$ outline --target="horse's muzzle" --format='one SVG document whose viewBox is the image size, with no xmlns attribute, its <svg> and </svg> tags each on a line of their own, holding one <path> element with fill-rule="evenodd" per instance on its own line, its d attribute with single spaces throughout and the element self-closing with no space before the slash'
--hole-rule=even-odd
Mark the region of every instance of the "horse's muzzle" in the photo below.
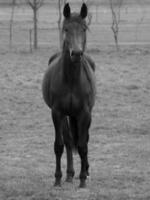
<svg viewBox="0 0 150 200">
<path fill-rule="evenodd" d="M 70 55 L 73 62 L 80 62 L 81 59 L 83 55 L 83 51 L 74 51 L 74 50 L 70 52 Z"/>
</svg>

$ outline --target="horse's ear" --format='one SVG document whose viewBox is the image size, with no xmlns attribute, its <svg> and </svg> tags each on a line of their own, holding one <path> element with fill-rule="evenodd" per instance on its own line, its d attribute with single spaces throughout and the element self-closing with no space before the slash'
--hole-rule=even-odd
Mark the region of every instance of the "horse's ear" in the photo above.
<svg viewBox="0 0 150 200">
<path fill-rule="evenodd" d="M 65 18 L 69 18 L 71 14 L 71 12 L 70 8 L 69 3 L 66 3 L 64 7 L 63 14 Z"/>
<path fill-rule="evenodd" d="M 87 17 L 88 11 L 87 5 L 84 3 L 83 3 L 81 8 L 80 15 L 83 19 Z"/>
</svg>

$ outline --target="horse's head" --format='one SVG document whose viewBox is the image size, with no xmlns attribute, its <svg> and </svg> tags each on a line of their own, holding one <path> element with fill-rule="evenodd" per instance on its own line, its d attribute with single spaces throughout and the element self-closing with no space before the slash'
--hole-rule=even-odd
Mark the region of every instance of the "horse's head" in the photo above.
<svg viewBox="0 0 150 200">
<path fill-rule="evenodd" d="M 75 13 L 71 13 L 71 10 L 68 2 L 67 4 L 65 4 L 63 12 L 64 16 L 64 19 L 62 31 L 64 46 L 65 50 L 67 50 L 70 54 L 71 60 L 77 62 L 75 61 L 80 61 L 81 58 L 85 50 L 86 42 L 86 35 L 87 25 L 85 19 L 87 16 L 88 9 L 85 3 L 82 4 L 81 10 L 79 14 Z"/>
</svg>

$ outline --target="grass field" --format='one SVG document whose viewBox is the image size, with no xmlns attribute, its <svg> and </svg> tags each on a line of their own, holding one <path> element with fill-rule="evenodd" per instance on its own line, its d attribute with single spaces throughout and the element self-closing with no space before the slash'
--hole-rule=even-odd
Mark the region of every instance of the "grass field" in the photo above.
<svg viewBox="0 0 150 200">
<path fill-rule="evenodd" d="M 10 51 L 1 44 L 0 57 L 0 144 L 0 200 L 73 200 L 77 199 L 84 200 L 150 200 L 150 96 L 150 46 L 146 45 L 125 46 L 121 46 L 121 51 L 117 53 L 114 46 L 104 46 L 99 43 L 99 34 L 94 32 L 91 27 L 91 35 L 88 39 L 89 49 L 88 51 L 95 61 L 96 65 L 96 74 L 97 90 L 96 103 L 93 112 L 93 120 L 90 132 L 89 152 L 90 174 L 86 189 L 78 189 L 79 179 L 80 161 L 78 155 L 74 155 L 76 173 L 73 185 L 65 182 L 66 159 L 64 154 L 62 159 L 63 177 L 63 183 L 61 188 L 53 188 L 54 181 L 55 159 L 53 151 L 54 131 L 49 110 L 42 99 L 41 86 L 42 78 L 47 66 L 48 58 L 57 50 L 57 29 L 53 30 L 50 44 L 48 49 L 43 48 L 31 54 L 27 51 L 22 51 L 21 46 Z M 18 35 L 18 43 L 20 39 Z"/>
<path fill-rule="evenodd" d="M 149 132 L 150 108 L 150 71 L 149 67 L 150 61 L 150 52 L 149 48 L 143 47 L 135 47 L 124 49 L 118 54 L 111 48 L 103 50 L 102 47 L 98 49 L 90 52 L 96 63 L 97 93 L 96 104 L 93 113 L 93 121 L 90 133 L 89 153 L 90 169 L 91 175 L 88 181 L 87 189 L 81 190 L 77 187 L 79 183 L 78 177 L 80 166 L 78 155 L 74 155 L 76 174 L 75 179 L 73 184 L 68 184 L 64 182 L 62 188 L 58 189 L 53 187 L 54 178 L 55 160 L 53 150 L 54 132 L 49 110 L 45 105 L 42 99 L 41 90 L 41 82 L 44 72 L 47 67 L 47 62 L 52 50 L 40 50 L 32 54 L 24 53 L 15 53 L 7 52 L 0 55 L 1 63 L 0 83 L 1 87 L 0 94 L 0 144 L 0 199 L 19 200 L 50 199 L 90 199 L 100 199 L 117 200 L 121 199 L 134 200 L 145 200 L 150 198 L 150 167 L 150 136 Z M 64 177 L 66 163 L 64 155 L 62 162 Z"/>
</svg>

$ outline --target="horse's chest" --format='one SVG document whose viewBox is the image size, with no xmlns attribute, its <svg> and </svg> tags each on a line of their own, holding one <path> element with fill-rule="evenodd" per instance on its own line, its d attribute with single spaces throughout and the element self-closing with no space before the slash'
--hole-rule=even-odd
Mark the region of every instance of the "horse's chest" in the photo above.
<svg viewBox="0 0 150 200">
<path fill-rule="evenodd" d="M 74 93 L 71 93 L 71 92 L 67 94 L 63 97 L 62 98 L 60 101 L 61 101 L 60 103 L 63 110 L 65 112 L 69 114 L 70 113 L 74 113 L 78 112 L 81 108 L 83 103 L 81 97 L 78 95 Z"/>
<path fill-rule="evenodd" d="M 78 113 L 82 108 L 83 106 L 83 99 L 79 94 L 78 92 L 71 92 L 69 91 L 65 93 L 61 92 L 63 93 L 59 96 L 59 100 L 56 102 L 55 107 L 66 115 L 70 115 Z"/>
</svg>

